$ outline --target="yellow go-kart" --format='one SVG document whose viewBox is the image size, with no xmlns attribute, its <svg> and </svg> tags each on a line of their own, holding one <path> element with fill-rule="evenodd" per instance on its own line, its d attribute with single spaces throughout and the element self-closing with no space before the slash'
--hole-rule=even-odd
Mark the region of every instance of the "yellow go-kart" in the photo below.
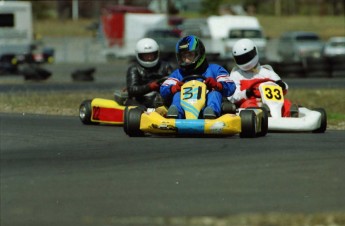
<svg viewBox="0 0 345 226">
<path fill-rule="evenodd" d="M 126 108 L 124 112 L 124 130 L 126 134 L 132 137 L 139 137 L 148 134 L 164 135 L 163 134 L 189 135 L 193 136 L 198 135 L 232 135 L 239 134 L 241 138 L 252 138 L 266 135 L 268 130 L 268 114 L 263 108 L 243 109 L 237 110 L 230 106 L 231 102 L 223 103 L 221 116 L 215 119 L 200 119 L 200 113 L 205 106 L 207 89 L 205 84 L 201 81 L 206 78 L 199 75 L 193 75 L 185 78 L 184 81 L 186 81 L 181 88 L 181 105 L 185 112 L 185 119 L 176 119 L 166 118 L 167 108 L 163 106 L 150 111 L 145 111 L 139 108 Z"/>
<path fill-rule="evenodd" d="M 82 123 L 86 125 L 108 124 L 109 125 L 123 125 L 123 119 L 124 111 L 126 107 L 116 101 L 107 99 L 99 98 L 95 98 L 91 100 L 85 100 L 80 104 L 79 111 L 79 117 Z"/>
<path fill-rule="evenodd" d="M 79 117 L 82 123 L 86 125 L 96 125 L 100 124 L 107 125 L 123 125 L 124 121 L 124 111 L 126 107 L 126 103 L 128 99 L 128 94 L 125 88 L 121 90 L 116 90 L 114 94 L 114 100 L 107 99 L 101 98 L 96 98 L 85 100 L 80 104 L 79 109 Z M 163 105 L 163 101 L 158 91 L 153 91 L 145 95 L 151 96 L 152 101 L 154 106 L 158 106 Z M 160 85 L 168 77 L 164 77 L 157 81 Z M 147 107 L 141 106 L 142 109 L 146 109 Z M 127 106 L 131 108 L 136 106 Z"/>
</svg>

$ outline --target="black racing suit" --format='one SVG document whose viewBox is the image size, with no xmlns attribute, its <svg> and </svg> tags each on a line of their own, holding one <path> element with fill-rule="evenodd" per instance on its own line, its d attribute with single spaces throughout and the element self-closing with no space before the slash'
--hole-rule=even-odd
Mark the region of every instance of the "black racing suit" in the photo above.
<svg viewBox="0 0 345 226">
<path fill-rule="evenodd" d="M 147 68 L 143 67 L 138 63 L 136 63 L 130 66 L 127 71 L 127 83 L 128 99 L 125 105 L 142 105 L 148 108 L 153 108 L 158 106 L 155 103 L 155 99 L 158 93 L 160 98 L 159 91 L 151 91 L 149 84 L 154 81 L 156 81 L 171 74 L 173 70 L 172 66 L 167 62 L 159 61 L 157 65 L 151 68 Z"/>
</svg>

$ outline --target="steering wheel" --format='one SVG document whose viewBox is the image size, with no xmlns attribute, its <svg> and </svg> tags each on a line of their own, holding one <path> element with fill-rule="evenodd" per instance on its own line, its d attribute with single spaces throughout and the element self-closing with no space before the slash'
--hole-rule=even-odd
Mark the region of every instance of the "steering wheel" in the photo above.
<svg viewBox="0 0 345 226">
<path fill-rule="evenodd" d="M 250 88 L 253 92 L 253 96 L 257 98 L 261 98 L 261 95 L 259 89 L 259 85 L 264 82 L 271 81 L 273 80 L 266 78 L 262 79 L 259 79 L 247 80 L 251 82 L 249 90 Z"/>
<path fill-rule="evenodd" d="M 183 82 L 187 81 L 188 80 L 192 80 L 201 79 L 206 80 L 206 77 L 202 75 L 193 74 L 195 75 L 190 75 L 183 78 L 182 81 Z"/>
</svg>

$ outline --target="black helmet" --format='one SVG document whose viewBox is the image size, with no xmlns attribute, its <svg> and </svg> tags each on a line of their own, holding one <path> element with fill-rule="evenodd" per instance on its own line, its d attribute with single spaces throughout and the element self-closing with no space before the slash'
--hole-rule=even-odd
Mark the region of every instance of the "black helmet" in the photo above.
<svg viewBox="0 0 345 226">
<path fill-rule="evenodd" d="M 177 43 L 176 48 L 176 52 L 177 62 L 178 64 L 183 70 L 188 71 L 196 70 L 197 69 L 202 65 L 206 58 L 205 53 L 205 49 L 204 45 L 201 40 L 197 37 L 192 35 L 181 38 Z M 187 61 L 185 60 L 188 59 Z"/>
</svg>

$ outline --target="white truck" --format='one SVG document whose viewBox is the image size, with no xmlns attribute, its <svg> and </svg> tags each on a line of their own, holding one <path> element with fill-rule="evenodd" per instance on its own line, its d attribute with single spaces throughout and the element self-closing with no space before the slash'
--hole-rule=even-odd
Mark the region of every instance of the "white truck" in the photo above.
<svg viewBox="0 0 345 226">
<path fill-rule="evenodd" d="M 222 61 L 226 63 L 232 61 L 232 48 L 235 42 L 242 38 L 251 38 L 257 46 L 260 58 L 265 60 L 266 56 L 266 46 L 267 42 L 262 28 L 257 18 L 252 16 L 228 15 L 223 15 L 221 16 L 212 16 L 205 18 L 186 19 L 182 27 L 184 35 L 195 35 L 201 38 L 205 45 L 207 54 L 215 56 L 214 61 Z"/>
<path fill-rule="evenodd" d="M 16 73 L 18 64 L 25 63 L 38 63 L 53 62 L 53 50 L 49 48 L 43 49 L 41 45 L 37 42 L 34 39 L 32 20 L 32 9 L 31 2 L 19 1 L 0 1 L 0 73 Z"/>
<path fill-rule="evenodd" d="M 264 35 L 263 30 L 257 18 L 252 16 L 242 16 L 225 15 L 221 16 L 212 16 L 208 18 L 208 24 L 210 28 L 212 36 L 216 39 L 222 39 L 224 44 L 224 52 L 221 53 L 221 56 L 227 58 L 232 58 L 232 49 L 234 45 L 239 39 L 246 38 L 252 39 L 258 48 L 259 56 L 262 60 L 266 58 L 266 49 L 267 41 Z"/>
</svg>

